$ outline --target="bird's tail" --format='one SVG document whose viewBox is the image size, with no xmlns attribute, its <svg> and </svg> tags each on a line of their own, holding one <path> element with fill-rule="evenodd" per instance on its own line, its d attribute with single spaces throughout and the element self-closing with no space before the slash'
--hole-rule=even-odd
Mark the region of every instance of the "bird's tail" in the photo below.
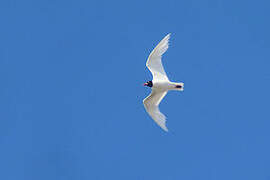
<svg viewBox="0 0 270 180">
<path fill-rule="evenodd" d="M 180 82 L 181 83 L 174 83 L 173 82 L 174 86 L 173 90 L 182 91 L 184 90 L 184 83 Z"/>
</svg>

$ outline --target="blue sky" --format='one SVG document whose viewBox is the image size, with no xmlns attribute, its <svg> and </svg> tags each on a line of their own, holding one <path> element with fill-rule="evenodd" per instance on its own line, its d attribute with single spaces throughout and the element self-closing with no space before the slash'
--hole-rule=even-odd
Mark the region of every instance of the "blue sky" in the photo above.
<svg viewBox="0 0 270 180">
<path fill-rule="evenodd" d="M 270 72 L 270 23 L 270 2 L 266 0 L 253 1 L 249 0 L 210 0 L 206 1 L 196 0 L 183 1 L 173 0 L 164 1 L 88 0 L 46 0 L 42 1 L 26 0 L 1 0 L 0 5 L 0 84 L 0 179 L 11 180 L 104 180 L 112 179 L 123 180 L 180 180 L 240 180 L 270 180 L 270 114 L 269 110 Z M 143 108 L 142 101 L 150 92 L 149 88 L 144 88 L 141 84 L 151 79 L 151 75 L 145 66 L 146 59 L 153 48 L 168 33 L 172 33 L 170 47 L 163 59 L 165 69 L 171 81 L 183 81 L 185 85 L 185 92 L 169 92 L 159 108 L 168 118 L 169 134 L 161 130 L 147 114 Z"/>
</svg>

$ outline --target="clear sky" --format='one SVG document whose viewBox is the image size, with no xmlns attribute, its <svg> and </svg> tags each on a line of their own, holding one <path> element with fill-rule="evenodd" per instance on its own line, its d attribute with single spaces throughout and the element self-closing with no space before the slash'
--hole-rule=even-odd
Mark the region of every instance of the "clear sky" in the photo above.
<svg viewBox="0 0 270 180">
<path fill-rule="evenodd" d="M 120 0 L 109 1 L 103 0 L 1 0 L 0 5 L 0 143 L 0 179 L 5 180 L 197 180 L 270 180 L 270 112 L 269 108 L 270 98 L 270 1 L 266 0 L 187 0 L 183 1 L 177 0 L 138 0 L 134 1 Z M 152 91 L 141 85 L 152 78 L 145 64 L 148 54 L 167 33 L 172 33 L 169 49 L 163 59 L 164 66 L 170 80 L 185 82 L 185 92 L 170 92 L 161 103 L 160 109 L 168 118 L 167 124 L 169 134 L 158 127 L 145 111 L 141 101 Z"/>
</svg>

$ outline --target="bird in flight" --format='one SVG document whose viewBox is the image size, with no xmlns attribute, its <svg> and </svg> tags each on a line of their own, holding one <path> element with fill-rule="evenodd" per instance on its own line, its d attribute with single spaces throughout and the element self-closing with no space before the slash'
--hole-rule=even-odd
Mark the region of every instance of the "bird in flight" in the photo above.
<svg viewBox="0 0 270 180">
<path fill-rule="evenodd" d="M 148 113 L 153 119 L 163 130 L 168 131 L 167 127 L 166 126 L 166 119 L 165 115 L 161 113 L 159 109 L 159 105 L 161 101 L 165 96 L 169 90 L 173 90 L 182 91 L 184 90 L 184 83 L 180 82 L 180 83 L 171 82 L 168 78 L 162 64 L 162 55 L 167 51 L 170 34 L 168 34 L 168 35 L 164 37 L 151 53 L 148 58 L 146 65 L 152 74 L 154 80 L 144 83 L 144 86 L 152 87 L 152 91 L 150 95 L 143 100 L 143 103 L 145 108 Z"/>
</svg>

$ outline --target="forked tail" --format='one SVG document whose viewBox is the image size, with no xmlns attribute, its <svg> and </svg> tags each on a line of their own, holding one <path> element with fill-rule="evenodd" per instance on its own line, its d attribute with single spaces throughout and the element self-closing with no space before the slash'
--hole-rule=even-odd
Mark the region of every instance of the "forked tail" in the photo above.
<svg viewBox="0 0 270 180">
<path fill-rule="evenodd" d="M 180 82 L 182 83 L 174 83 L 175 87 L 174 86 L 173 90 L 183 91 L 184 89 L 184 83 Z"/>
</svg>

